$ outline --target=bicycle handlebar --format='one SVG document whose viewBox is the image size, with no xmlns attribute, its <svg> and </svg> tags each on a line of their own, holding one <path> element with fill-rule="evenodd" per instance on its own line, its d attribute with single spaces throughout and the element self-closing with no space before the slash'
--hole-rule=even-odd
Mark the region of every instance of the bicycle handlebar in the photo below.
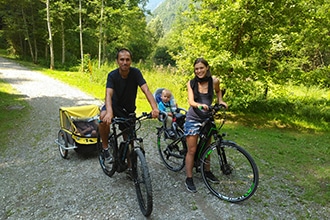
<svg viewBox="0 0 330 220">
<path fill-rule="evenodd" d="M 212 106 L 208 106 L 208 107 L 210 111 L 214 111 L 217 112 L 221 110 L 225 110 L 226 108 L 226 106 L 222 104 L 215 104 Z"/>
<path fill-rule="evenodd" d="M 147 119 L 151 119 L 152 117 L 152 113 L 142 112 L 142 115 L 141 115 L 137 117 L 136 118 L 136 114 L 134 113 L 129 114 L 129 116 L 127 118 L 123 117 L 116 117 L 112 118 L 112 119 L 111 123 L 116 124 L 126 123 L 133 120 L 137 120 L 139 121 L 145 119 L 143 118 Z M 97 122 L 101 123 L 104 121 L 100 120 Z"/>
</svg>

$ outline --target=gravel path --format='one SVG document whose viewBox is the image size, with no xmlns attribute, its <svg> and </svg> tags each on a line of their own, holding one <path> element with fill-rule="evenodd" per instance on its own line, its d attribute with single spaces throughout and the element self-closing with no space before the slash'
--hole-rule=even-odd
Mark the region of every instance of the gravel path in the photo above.
<svg viewBox="0 0 330 220">
<path fill-rule="evenodd" d="M 20 126 L 4 135 L 10 138 L 5 156 L 0 158 L 0 219 L 127 219 L 146 219 L 141 213 L 137 203 L 135 191 L 132 182 L 127 180 L 125 174 L 117 173 L 111 178 L 107 177 L 100 168 L 96 155 L 82 156 L 73 151 L 69 151 L 69 160 L 62 159 L 54 142 L 59 130 L 59 120 L 58 111 L 60 106 L 73 106 L 87 104 L 94 104 L 101 105 L 100 101 L 70 86 L 36 72 L 30 71 L 25 68 L 0 57 L 0 77 L 10 83 L 19 93 L 26 95 L 26 99 L 31 107 L 31 114 L 23 120 Z M 209 194 L 199 174 L 195 175 L 195 183 L 199 192 L 194 194 L 186 192 L 183 182 L 185 175 L 184 171 L 176 173 L 167 170 L 160 161 L 156 147 L 155 136 L 157 121 L 145 125 L 143 134 L 147 151 L 147 159 L 152 180 L 154 199 L 154 209 L 149 219 L 272 219 L 326 219 L 329 214 L 329 206 L 323 207 L 313 203 L 299 200 L 300 189 L 296 189 L 284 180 L 276 177 L 269 180 L 264 179 L 261 171 L 260 187 L 254 196 L 249 200 L 240 204 L 233 204 L 222 201 Z"/>
</svg>

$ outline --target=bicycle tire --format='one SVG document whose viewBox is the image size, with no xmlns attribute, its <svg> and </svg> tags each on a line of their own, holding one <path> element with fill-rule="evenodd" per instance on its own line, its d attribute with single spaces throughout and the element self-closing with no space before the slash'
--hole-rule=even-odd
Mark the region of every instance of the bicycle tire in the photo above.
<svg viewBox="0 0 330 220">
<path fill-rule="evenodd" d="M 111 177 L 116 172 L 117 168 L 117 157 L 116 157 L 118 149 L 115 146 L 114 148 L 114 143 L 112 143 L 112 139 L 110 138 L 108 141 L 108 150 L 110 154 L 114 160 L 111 167 L 110 168 L 106 168 L 105 163 L 104 165 L 105 158 L 104 154 L 101 140 L 99 135 L 98 134 L 97 143 L 98 157 L 99 163 L 103 171 L 107 176 Z"/>
<path fill-rule="evenodd" d="M 159 152 L 161 160 L 162 160 L 167 168 L 172 171 L 177 172 L 181 170 L 182 170 L 185 165 L 185 157 L 187 150 L 185 139 L 184 134 L 183 136 L 183 131 L 179 129 L 176 132 L 176 137 L 172 139 L 167 137 L 167 136 L 164 129 L 160 129 L 158 132 L 157 137 L 158 152 Z"/>
<path fill-rule="evenodd" d="M 65 150 L 62 146 L 66 147 L 67 149 L 68 145 L 68 140 L 67 133 L 65 131 L 61 130 L 59 130 L 58 134 L 58 138 L 59 146 L 58 144 L 60 154 L 62 158 L 67 159 L 68 155 L 68 150 Z"/>
<path fill-rule="evenodd" d="M 152 188 L 151 179 L 145 157 L 141 149 L 139 148 L 135 148 L 131 155 L 132 169 L 132 175 L 134 184 L 136 189 L 137 199 L 141 210 L 144 216 L 148 217 L 151 213 L 153 208 L 153 203 Z"/>
<path fill-rule="evenodd" d="M 211 144 L 203 154 L 201 161 L 201 171 L 203 180 L 207 187 L 214 195 L 223 200 L 235 203 L 241 202 L 250 198 L 254 194 L 257 189 L 259 180 L 259 175 L 257 166 L 250 154 L 236 143 L 229 141 L 222 141 L 220 147 L 215 143 Z M 206 166 L 210 164 L 210 169 L 219 181 L 219 183 L 212 183 L 210 179 L 206 178 L 205 174 Z M 225 155 L 224 157 L 220 155 Z M 207 158 L 210 157 L 210 160 Z"/>
</svg>

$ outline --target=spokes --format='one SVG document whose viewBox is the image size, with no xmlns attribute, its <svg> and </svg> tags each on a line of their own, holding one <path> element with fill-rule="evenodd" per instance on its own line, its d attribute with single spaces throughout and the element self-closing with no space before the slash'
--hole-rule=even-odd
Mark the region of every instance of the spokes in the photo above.
<svg viewBox="0 0 330 220">
<path fill-rule="evenodd" d="M 213 194 L 222 199 L 232 202 L 240 202 L 252 196 L 256 189 L 258 184 L 258 170 L 251 156 L 242 148 L 230 142 L 226 142 L 218 148 L 215 145 L 209 148 L 203 157 L 202 170 L 203 174 L 205 170 L 211 170 L 215 177 L 219 180 L 219 184 L 215 184 L 203 175 L 204 182 Z"/>
<path fill-rule="evenodd" d="M 170 139 L 165 137 L 164 131 L 159 131 L 157 138 L 158 149 L 159 151 L 160 156 L 167 168 L 173 171 L 177 171 L 181 170 L 184 166 L 184 162 L 186 151 L 186 144 L 184 139 L 183 138 L 183 133 L 180 131 L 178 131 L 179 138 L 178 136 L 176 139 Z"/>
</svg>

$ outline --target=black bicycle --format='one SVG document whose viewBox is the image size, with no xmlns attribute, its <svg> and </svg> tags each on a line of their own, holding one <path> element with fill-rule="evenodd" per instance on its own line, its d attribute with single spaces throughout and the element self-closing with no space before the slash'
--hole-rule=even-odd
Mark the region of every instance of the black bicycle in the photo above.
<svg viewBox="0 0 330 220">
<path fill-rule="evenodd" d="M 109 166 L 106 167 L 104 163 L 105 158 L 100 137 L 98 135 L 97 144 L 99 154 L 98 159 L 104 173 L 110 177 L 116 172 L 122 172 L 127 170 L 127 165 L 126 156 L 128 152 L 132 169 L 131 174 L 135 187 L 140 208 L 144 216 L 150 216 L 153 207 L 152 184 L 145 156 L 145 152 L 143 146 L 143 139 L 138 137 L 136 132 L 140 129 L 142 120 L 144 119 L 151 118 L 151 113 L 144 113 L 140 116 L 136 117 L 135 113 L 131 113 L 128 118 L 118 118 L 120 117 L 113 118 L 111 125 L 111 131 L 108 140 L 108 147 L 111 158 L 112 156 L 112 161 Z M 117 133 L 120 126 L 125 126 L 125 129 Z M 123 134 L 127 134 L 128 136 L 126 140 L 124 140 Z M 118 141 L 122 138 L 120 145 Z"/>
<path fill-rule="evenodd" d="M 201 172 L 203 180 L 208 189 L 216 196 L 221 199 L 234 203 L 243 201 L 251 197 L 257 190 L 259 179 L 259 175 L 257 166 L 250 154 L 244 149 L 232 141 L 224 140 L 225 134 L 221 134 L 220 131 L 225 122 L 226 116 L 225 107 L 217 104 L 209 107 L 209 116 L 202 124 L 196 153 L 194 166 L 197 172 Z M 166 167 L 173 171 L 179 171 L 185 166 L 185 157 L 187 150 L 186 138 L 183 134 L 182 126 L 173 126 L 177 129 L 175 138 L 168 138 L 163 127 L 158 128 L 157 137 L 157 143 L 160 156 Z M 212 183 L 205 175 L 205 170 L 211 170 L 220 182 Z M 215 116 L 219 116 L 221 122 L 218 128 L 215 122 Z M 162 116 L 167 113 L 160 112 Z"/>
</svg>

